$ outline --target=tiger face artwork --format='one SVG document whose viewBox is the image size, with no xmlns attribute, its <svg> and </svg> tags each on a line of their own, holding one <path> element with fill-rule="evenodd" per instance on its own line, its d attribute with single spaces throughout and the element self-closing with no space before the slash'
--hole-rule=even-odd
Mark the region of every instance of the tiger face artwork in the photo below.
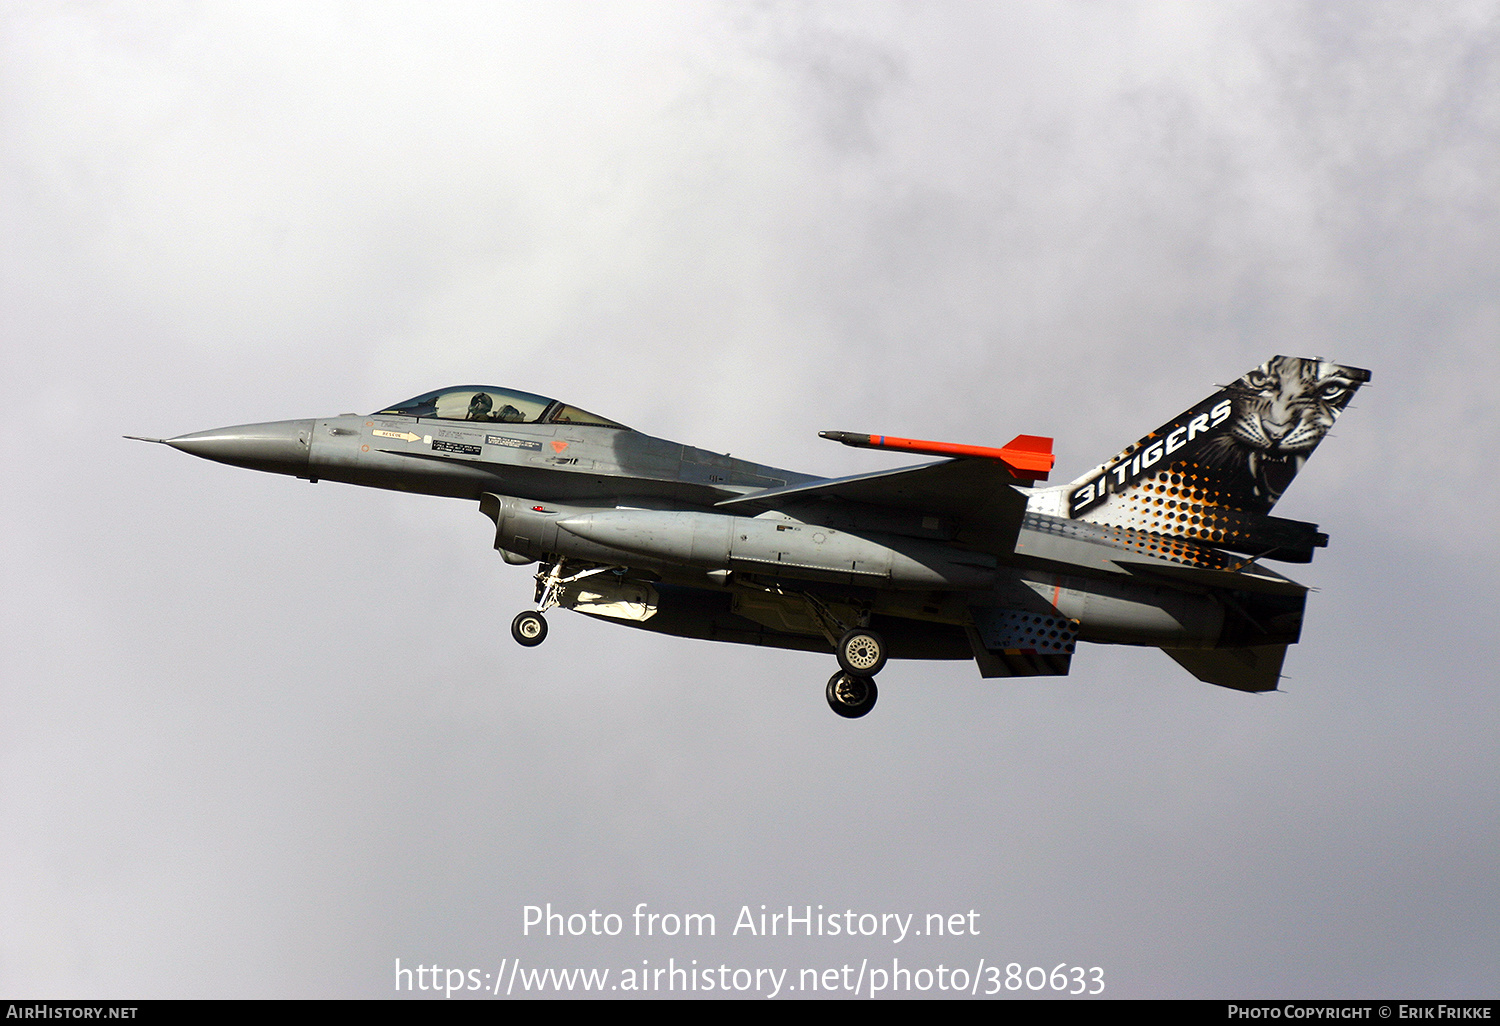
<svg viewBox="0 0 1500 1026">
<path fill-rule="evenodd" d="M 1244 526 L 1226 513 L 1267 516 L 1358 389 L 1371 378 L 1369 371 L 1324 360 L 1275 356 L 1184 412 L 1065 487 L 1067 516 L 1097 523 L 1206 538 L 1220 542 L 1244 533 Z"/>
<path fill-rule="evenodd" d="M 1320 443 L 1368 374 L 1327 361 L 1277 356 L 1224 389 L 1232 407 L 1229 419 L 1205 448 L 1201 458 L 1240 486 L 1242 500 L 1248 508 L 1270 509 L 1282 495 L 1315 447 Z"/>
</svg>

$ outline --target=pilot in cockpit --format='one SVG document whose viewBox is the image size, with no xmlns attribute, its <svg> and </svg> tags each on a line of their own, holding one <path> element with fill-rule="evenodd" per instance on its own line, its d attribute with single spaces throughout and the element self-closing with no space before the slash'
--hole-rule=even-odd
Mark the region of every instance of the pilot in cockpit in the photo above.
<svg viewBox="0 0 1500 1026">
<path fill-rule="evenodd" d="M 518 423 L 524 422 L 524 415 L 515 407 L 509 404 L 502 405 L 498 411 L 494 410 L 492 397 L 484 392 L 476 392 L 470 400 L 466 419 L 472 421 Z"/>
<path fill-rule="evenodd" d="M 489 421 L 493 419 L 490 415 L 493 405 L 493 401 L 489 395 L 483 392 L 476 392 L 471 398 L 466 419 L 474 421 Z"/>
</svg>

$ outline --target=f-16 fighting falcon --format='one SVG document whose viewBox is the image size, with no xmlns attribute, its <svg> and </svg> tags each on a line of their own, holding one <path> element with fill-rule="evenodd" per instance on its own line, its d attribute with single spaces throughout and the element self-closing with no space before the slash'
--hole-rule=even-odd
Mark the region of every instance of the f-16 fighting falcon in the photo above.
<svg viewBox="0 0 1500 1026">
<path fill-rule="evenodd" d="M 1077 641 L 1158 647 L 1200 681 L 1249 692 L 1276 690 L 1287 647 L 1299 640 L 1307 588 L 1262 565 L 1263 561 L 1306 562 L 1329 541 L 1316 525 L 1272 517 L 1274 505 L 1370 373 L 1324 360 L 1276 356 L 1064 486 L 1041 487 L 1054 465 L 1051 438 L 1021 434 L 999 449 L 829 430 L 821 436 L 847 445 L 942 458 L 917 465 L 838 478 L 820 478 L 753 463 L 653 437 L 561 401 L 507 388 L 465 384 L 429 392 L 370 414 L 252 424 L 154 440 L 207 459 L 255 470 L 471 500 L 495 525 L 494 546 L 507 564 L 537 564 L 535 606 L 516 615 L 511 634 L 524 647 L 543 643 L 554 606 L 661 634 L 829 653 L 838 661 L 825 698 L 839 716 L 863 717 L 877 702 L 876 678 L 889 658 L 973 660 L 982 678 L 1068 674 Z"/>
</svg>

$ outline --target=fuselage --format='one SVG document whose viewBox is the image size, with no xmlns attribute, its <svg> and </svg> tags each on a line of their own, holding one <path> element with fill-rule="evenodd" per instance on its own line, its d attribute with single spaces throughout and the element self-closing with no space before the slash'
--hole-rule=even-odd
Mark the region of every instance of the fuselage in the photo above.
<svg viewBox="0 0 1500 1026">
<path fill-rule="evenodd" d="M 1077 621 L 1078 640 L 1184 648 L 1295 642 L 1300 626 L 1301 588 L 1248 590 L 1226 603 L 1222 579 L 1201 583 L 1124 568 L 1122 563 L 1176 567 L 1135 539 L 1047 513 L 1027 513 L 1012 553 L 1003 558 L 956 543 L 950 522 L 854 503 L 802 502 L 752 517 L 719 511 L 714 504 L 741 495 L 818 480 L 810 475 L 740 460 L 607 423 L 481 423 L 387 412 L 240 426 L 171 439 L 172 446 L 220 462 L 304 478 L 472 500 L 496 521 L 496 546 L 513 564 L 562 558 L 627 568 L 673 600 L 675 615 L 631 621 L 631 625 L 680 634 L 798 648 L 826 648 L 816 623 L 804 613 L 805 594 L 869 612 L 882 621 L 896 656 L 970 658 L 964 629 L 976 604 L 1038 610 Z"/>
</svg>

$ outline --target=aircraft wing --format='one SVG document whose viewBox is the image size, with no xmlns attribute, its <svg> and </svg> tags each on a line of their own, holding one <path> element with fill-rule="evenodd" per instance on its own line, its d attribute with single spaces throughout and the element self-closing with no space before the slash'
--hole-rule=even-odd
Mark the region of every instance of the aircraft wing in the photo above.
<svg viewBox="0 0 1500 1026">
<path fill-rule="evenodd" d="M 1018 479 L 996 460 L 976 458 L 965 458 L 762 490 L 718 502 L 716 507 L 753 514 L 813 502 L 847 502 L 944 520 L 956 526 L 955 540 L 982 551 L 1004 556 L 1013 552 L 1027 505 L 1027 496 L 1014 487 Z"/>
</svg>

